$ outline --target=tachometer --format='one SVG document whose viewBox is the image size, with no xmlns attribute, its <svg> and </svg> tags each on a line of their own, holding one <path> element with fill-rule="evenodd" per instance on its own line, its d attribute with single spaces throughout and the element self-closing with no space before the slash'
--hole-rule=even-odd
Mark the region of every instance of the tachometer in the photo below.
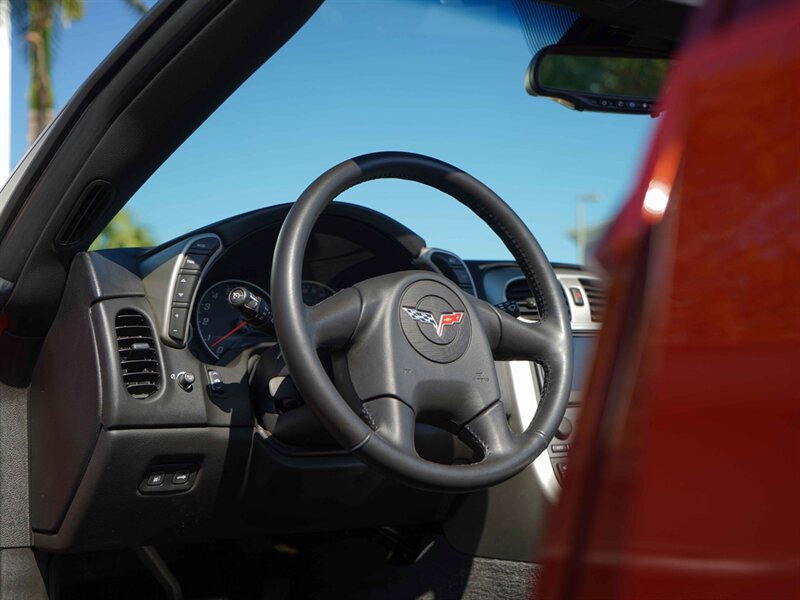
<svg viewBox="0 0 800 600">
<path fill-rule="evenodd" d="M 306 305 L 311 306 L 315 305 L 336 293 L 333 289 L 326 285 L 315 281 L 306 280 L 301 283 L 303 300 Z"/>
<path fill-rule="evenodd" d="M 259 287 L 249 282 L 238 280 L 225 280 L 211 286 L 201 295 L 196 312 L 196 334 L 210 354 L 220 361 L 230 358 L 244 349 L 272 339 L 264 332 L 254 329 L 243 320 L 239 312 L 229 304 L 228 297 L 232 289 L 241 286 L 251 290 L 269 302 L 270 296 Z"/>
</svg>

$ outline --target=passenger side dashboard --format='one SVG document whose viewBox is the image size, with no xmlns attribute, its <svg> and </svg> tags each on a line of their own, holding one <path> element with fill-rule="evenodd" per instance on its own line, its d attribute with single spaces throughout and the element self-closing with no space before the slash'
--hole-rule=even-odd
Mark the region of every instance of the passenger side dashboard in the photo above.
<svg viewBox="0 0 800 600">
<path fill-rule="evenodd" d="M 601 327 L 605 298 L 605 290 L 602 279 L 597 273 L 575 265 L 555 264 L 554 269 L 563 289 L 570 310 L 573 335 L 573 386 L 566 413 L 558 432 L 547 448 L 528 468 L 501 485 L 468 495 L 444 523 L 444 532 L 450 544 L 458 550 L 470 555 L 514 561 L 529 561 L 536 556 L 549 512 L 559 497 L 562 483 L 567 474 L 568 456 L 580 414 L 586 377 L 597 335 Z M 538 320 L 538 310 L 529 288 L 517 264 L 512 262 L 466 261 L 479 294 L 493 304 L 512 301 L 520 305 L 522 319 Z M 543 372 L 538 365 L 524 361 L 496 362 L 502 397 L 513 430 L 521 431 L 530 423 L 537 408 L 543 383 Z"/>
<path fill-rule="evenodd" d="M 548 456 L 541 455 L 534 466 L 541 483 L 551 500 L 557 499 L 561 483 L 567 471 L 567 457 L 573 438 L 573 433 L 579 416 L 588 363 L 591 358 L 595 340 L 601 327 L 606 295 L 604 284 L 600 276 L 586 268 L 567 264 L 554 264 L 556 275 L 563 288 L 565 300 L 569 307 L 573 337 L 573 382 L 569 405 L 562 425 L 548 447 Z M 470 261 L 469 265 L 483 297 L 491 303 L 514 302 L 520 306 L 521 318 L 534 321 L 538 319 L 538 309 L 529 287 L 519 267 L 514 263 L 490 263 Z M 536 407 L 524 398 L 537 397 L 543 381 L 542 368 L 526 363 L 510 365 L 506 374 L 508 394 L 515 399 L 510 404 L 517 407 L 517 414 L 511 417 L 519 419 L 521 427 L 529 422 Z M 531 394 L 531 387 L 535 387 L 535 394 Z"/>
</svg>

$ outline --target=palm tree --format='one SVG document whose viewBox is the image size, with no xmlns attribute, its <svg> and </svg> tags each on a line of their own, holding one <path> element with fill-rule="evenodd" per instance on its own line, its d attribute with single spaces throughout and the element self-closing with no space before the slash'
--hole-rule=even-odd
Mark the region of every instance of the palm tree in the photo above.
<svg viewBox="0 0 800 600">
<path fill-rule="evenodd" d="M 29 111 L 27 140 L 29 146 L 48 125 L 53 117 L 54 99 L 52 85 L 52 74 L 53 42 L 59 23 L 64 26 L 83 17 L 85 10 L 85 0 L 11 0 L 12 19 L 18 27 L 24 31 L 30 70 L 30 86 L 28 96 Z M 139 14 L 143 14 L 147 9 L 141 0 L 122 0 Z"/>
<path fill-rule="evenodd" d="M 52 81 L 53 40 L 59 25 L 64 26 L 83 17 L 85 10 L 85 0 L 11 0 L 12 22 L 24 32 L 30 69 L 30 86 L 28 96 L 28 120 L 27 139 L 29 147 L 53 119 L 54 100 Z M 92 249 L 153 245 L 153 239 L 147 229 L 135 223 L 126 211 L 121 210 L 93 244 Z M 147 6 L 140 0 L 121 0 L 140 15 L 147 11 Z"/>
</svg>

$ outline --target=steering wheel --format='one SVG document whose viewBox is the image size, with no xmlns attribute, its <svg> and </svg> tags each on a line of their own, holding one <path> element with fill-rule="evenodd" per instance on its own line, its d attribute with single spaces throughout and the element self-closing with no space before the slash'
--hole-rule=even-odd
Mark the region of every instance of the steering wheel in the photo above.
<svg viewBox="0 0 800 600">
<path fill-rule="evenodd" d="M 275 329 L 286 365 L 303 398 L 337 442 L 366 463 L 421 489 L 460 492 L 492 486 L 520 472 L 545 450 L 565 413 L 571 388 L 572 356 L 570 319 L 564 294 L 548 259 L 527 227 L 509 206 L 480 181 L 453 166 L 426 156 L 400 152 L 382 152 L 355 157 L 330 169 L 312 183 L 291 208 L 279 234 L 273 260 L 271 287 Z M 530 286 L 542 317 L 537 323 L 523 322 L 483 301 L 464 294 L 453 282 L 431 271 L 405 271 L 372 278 L 345 289 L 313 307 L 304 305 L 301 289 L 304 252 L 313 227 L 326 207 L 342 192 L 367 180 L 397 178 L 422 183 L 444 192 L 467 206 L 489 225 L 514 255 Z M 542 366 L 544 378 L 540 402 L 530 425 L 520 435 L 511 430 L 501 396 L 494 360 L 533 360 Z M 456 434 L 478 454 L 477 462 L 449 465 L 425 460 L 415 452 L 414 437 L 417 419 L 441 426 Z M 322 347 L 341 351 L 346 358 L 346 399 L 329 378 L 317 353 Z M 353 397 L 360 406 L 360 414 L 351 408 Z"/>
</svg>

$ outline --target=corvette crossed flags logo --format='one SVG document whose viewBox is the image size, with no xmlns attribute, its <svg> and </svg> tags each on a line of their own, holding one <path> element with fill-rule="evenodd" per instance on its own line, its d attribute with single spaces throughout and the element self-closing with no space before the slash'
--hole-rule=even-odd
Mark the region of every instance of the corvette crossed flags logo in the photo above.
<svg viewBox="0 0 800 600">
<path fill-rule="evenodd" d="M 461 322 L 463 318 L 464 312 L 459 312 L 445 313 L 441 314 L 438 320 L 429 311 L 422 311 L 414 308 L 402 307 L 405 312 L 415 321 L 432 325 L 435 329 L 438 337 L 442 337 L 446 326 L 457 324 Z"/>
</svg>

